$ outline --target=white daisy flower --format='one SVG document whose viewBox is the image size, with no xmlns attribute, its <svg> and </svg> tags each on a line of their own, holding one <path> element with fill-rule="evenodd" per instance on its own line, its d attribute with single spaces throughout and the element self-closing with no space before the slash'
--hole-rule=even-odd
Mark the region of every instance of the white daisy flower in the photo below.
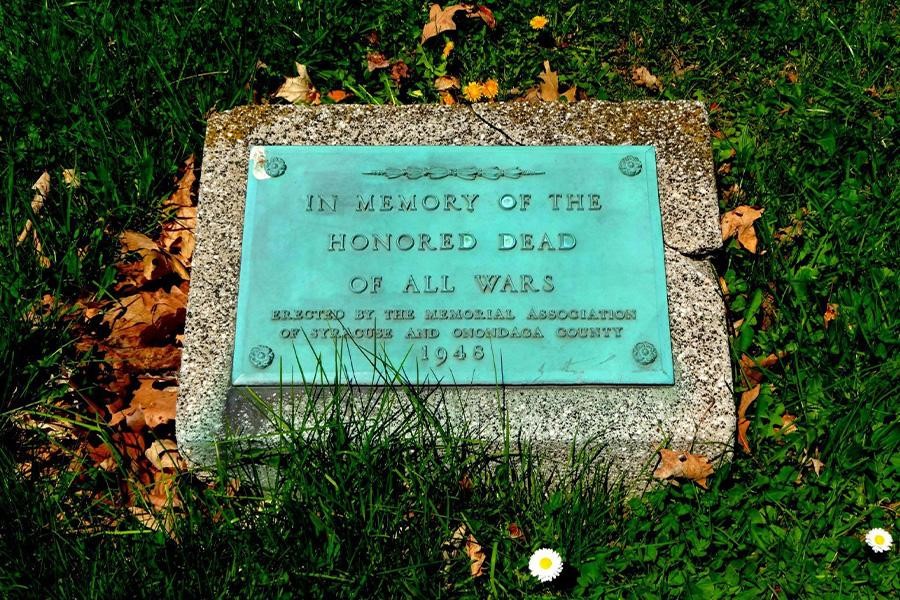
<svg viewBox="0 0 900 600">
<path fill-rule="evenodd" d="M 563 562 L 560 556 L 556 551 L 546 548 L 542 548 L 533 553 L 529 561 L 529 569 L 531 574 L 542 582 L 548 582 L 553 580 L 561 573 L 563 566 Z"/>
<path fill-rule="evenodd" d="M 891 548 L 893 540 L 891 534 L 887 531 L 880 528 L 875 528 L 868 531 L 865 537 L 865 541 L 869 545 L 873 552 L 877 553 L 886 552 Z"/>
</svg>

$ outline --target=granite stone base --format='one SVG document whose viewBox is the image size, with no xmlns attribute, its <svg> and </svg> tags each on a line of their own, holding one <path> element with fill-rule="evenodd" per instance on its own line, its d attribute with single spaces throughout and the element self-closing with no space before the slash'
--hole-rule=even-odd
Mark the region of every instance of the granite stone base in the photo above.
<svg viewBox="0 0 900 600">
<path fill-rule="evenodd" d="M 246 435 L 264 435 L 269 425 L 248 404 L 243 393 L 230 385 L 249 145 L 653 145 L 656 149 L 675 378 L 674 385 L 632 386 L 556 386 L 456 387 L 439 390 L 451 419 L 463 419 L 488 440 L 500 439 L 505 424 L 498 406 L 501 399 L 510 429 L 553 455 L 562 454 L 573 440 L 593 440 L 619 472 L 631 476 L 654 465 L 654 452 L 664 445 L 721 458 L 730 455 L 736 427 L 724 306 L 708 255 L 721 246 L 716 190 L 705 108 L 697 102 L 580 102 L 569 105 L 513 103 L 464 106 L 401 106 L 243 107 L 210 116 L 202 165 L 197 239 L 188 309 L 175 431 L 180 449 L 193 466 L 203 469 L 215 460 L 214 444 L 228 429 Z M 262 390 L 264 399 L 278 393 Z"/>
</svg>

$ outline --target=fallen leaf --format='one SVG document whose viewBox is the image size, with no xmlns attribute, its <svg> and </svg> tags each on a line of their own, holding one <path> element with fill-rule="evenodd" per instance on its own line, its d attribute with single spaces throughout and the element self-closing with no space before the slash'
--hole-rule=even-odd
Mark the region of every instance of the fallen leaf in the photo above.
<svg viewBox="0 0 900 600">
<path fill-rule="evenodd" d="M 471 18 L 481 18 L 487 25 L 490 29 L 494 29 L 496 26 L 496 20 L 491 10 L 487 7 L 483 5 L 478 5 L 475 9 L 468 12 L 467 16 Z"/>
<path fill-rule="evenodd" d="M 456 99 L 450 92 L 446 91 L 442 91 L 438 94 L 440 95 L 440 100 L 441 104 L 446 105 L 453 105 L 457 103 Z"/>
<path fill-rule="evenodd" d="M 792 215 L 790 224 L 777 230 L 773 236 L 778 243 L 788 243 L 803 235 L 805 218 L 809 215 L 809 208 L 803 207 Z"/>
<path fill-rule="evenodd" d="M 834 320 L 838 317 L 839 313 L 839 304 L 833 303 L 829 303 L 826 305 L 826 309 L 823 316 L 824 324 L 826 330 L 829 326 L 830 322 Z"/>
<path fill-rule="evenodd" d="M 141 411 L 145 422 L 148 427 L 152 428 L 175 420 L 175 412 L 178 389 L 172 380 L 148 376 L 138 377 L 140 387 L 135 391 L 131 402 L 131 406 Z"/>
<path fill-rule="evenodd" d="M 161 471 L 170 470 L 177 472 L 187 471 L 187 464 L 178 451 L 176 441 L 169 439 L 156 439 L 145 452 L 145 456 L 155 468 Z"/>
<path fill-rule="evenodd" d="M 752 386 L 761 382 L 764 376 L 760 369 L 772 367 L 777 363 L 780 357 L 772 353 L 758 361 L 756 361 L 744 353 L 739 362 L 742 374 L 748 386 Z"/>
<path fill-rule="evenodd" d="M 525 541 L 525 535 L 519 526 L 515 523 L 510 523 L 508 526 L 508 533 L 511 539 Z"/>
<path fill-rule="evenodd" d="M 815 457 L 810 457 L 807 462 L 807 466 L 812 469 L 818 477 L 825 465 L 823 461 Z"/>
<path fill-rule="evenodd" d="M 637 67 L 632 69 L 632 82 L 639 86 L 645 87 L 652 90 L 661 91 L 663 90 L 662 82 L 645 67 Z"/>
<path fill-rule="evenodd" d="M 405 79 L 409 77 L 409 68 L 404 61 L 396 61 L 391 68 L 390 78 L 399 86 L 401 79 Z"/>
<path fill-rule="evenodd" d="M 559 90 L 558 73 L 551 70 L 549 61 L 544 61 L 544 71 L 539 76 L 542 82 L 539 86 L 539 95 L 541 100 L 548 101 L 556 101 L 559 97 Z"/>
<path fill-rule="evenodd" d="M 798 429 L 795 423 L 797 416 L 786 412 L 781 418 L 782 422 L 780 426 L 774 426 L 775 432 L 779 432 L 783 435 L 787 435 L 798 432 Z"/>
<path fill-rule="evenodd" d="M 730 186 L 723 191 L 723 198 L 726 202 L 730 203 L 736 200 L 743 199 L 745 195 L 743 188 L 739 184 L 735 183 Z M 735 148 L 730 148 L 729 151 L 731 157 L 735 156 L 736 152 Z"/>
<path fill-rule="evenodd" d="M 681 58 L 676 56 L 673 53 L 673 73 L 676 78 L 682 77 L 688 72 L 698 69 L 700 67 L 696 64 L 687 65 Z"/>
<path fill-rule="evenodd" d="M 375 70 L 389 67 L 390 63 L 383 53 L 379 52 L 369 52 L 366 57 L 367 61 L 367 67 L 369 72 L 375 71 Z"/>
<path fill-rule="evenodd" d="M 273 96 L 284 99 L 291 103 L 305 103 L 318 104 L 318 94 L 308 74 L 306 66 L 299 63 L 295 63 L 298 75 L 295 77 L 285 77 L 285 81 L 279 87 Z"/>
<path fill-rule="evenodd" d="M 719 285 L 723 295 L 727 297 L 729 294 L 729 289 L 726 281 L 723 277 L 719 276 L 718 281 L 719 281 Z"/>
<path fill-rule="evenodd" d="M 453 76 L 440 76 L 435 79 L 434 84 L 435 89 L 439 91 L 444 91 L 452 89 L 459 89 L 460 85 L 459 79 Z"/>
<path fill-rule="evenodd" d="M 736 235 L 740 245 L 752 253 L 756 253 L 757 249 L 757 238 L 753 223 L 760 218 L 765 209 L 757 209 L 746 205 L 742 205 L 724 214 L 721 219 L 722 239 L 726 240 Z"/>
<path fill-rule="evenodd" d="M 481 546 L 473 535 L 469 533 L 466 543 L 466 553 L 470 560 L 470 572 L 472 577 L 476 578 L 484 575 L 483 564 L 486 560 L 486 556 Z"/>
<path fill-rule="evenodd" d="M 153 531 L 162 531 L 171 537 L 174 536 L 174 523 L 175 516 L 173 510 L 163 510 L 154 513 L 142 507 L 136 506 L 128 506 L 129 510 L 138 522 L 145 527 Z"/>
<path fill-rule="evenodd" d="M 336 103 L 341 102 L 352 96 L 351 94 L 345 91 L 341 90 L 331 90 L 327 95 L 327 97 Z"/>
<path fill-rule="evenodd" d="M 106 360 L 111 364 L 114 369 L 123 373 L 140 373 L 148 371 L 172 371 L 180 369 L 181 353 L 180 349 L 173 345 L 156 347 L 142 347 L 120 348 L 110 347 L 104 348 Z"/>
<path fill-rule="evenodd" d="M 776 317 L 775 299 L 772 294 L 766 293 L 763 298 L 761 305 L 762 319 L 761 318 L 760 329 L 763 331 L 767 331 L 771 328 L 775 321 Z"/>
<path fill-rule="evenodd" d="M 756 383 L 756 385 L 742 393 L 737 415 L 738 423 L 738 440 L 745 453 L 750 454 L 751 450 L 747 437 L 747 433 L 749 428 L 750 422 L 746 416 L 746 412 L 750 405 L 756 400 L 760 393 L 761 385 Z"/>
<path fill-rule="evenodd" d="M 702 455 L 696 455 L 685 452 L 674 451 L 669 449 L 659 449 L 660 463 L 652 475 L 656 478 L 662 480 L 673 480 L 682 479 L 695 482 L 706 490 L 708 477 L 713 474 L 714 469 L 706 456 Z"/>
<path fill-rule="evenodd" d="M 467 10 L 467 7 L 461 4 L 457 4 L 450 6 L 442 10 L 439 4 L 432 4 L 430 7 L 429 20 L 423 28 L 420 43 L 422 43 L 436 36 L 440 33 L 446 31 L 456 30 L 457 28 L 454 18 L 455 14 L 462 10 Z"/>
<path fill-rule="evenodd" d="M 178 490 L 177 483 L 178 474 L 176 473 L 159 471 L 154 474 L 154 481 L 146 496 L 147 499 L 157 512 L 170 512 L 174 509 L 181 508 L 183 504 Z"/>
<path fill-rule="evenodd" d="M 576 100 L 577 89 L 576 86 L 572 86 L 565 92 L 559 95 L 566 99 L 570 103 L 575 102 Z"/>
<path fill-rule="evenodd" d="M 64 183 L 67 187 L 75 189 L 80 187 L 80 177 L 75 169 L 69 168 L 71 169 L 65 169 L 62 171 L 62 175 Z"/>
<path fill-rule="evenodd" d="M 796 66 L 792 63 L 787 63 L 782 71 L 782 74 L 788 82 L 792 84 L 796 84 L 799 77 L 798 72 Z"/>
<path fill-rule="evenodd" d="M 50 176 L 48 172 L 44 171 L 31 188 L 35 193 L 31 202 L 31 207 L 34 218 L 38 218 L 43 209 L 50 190 Z M 51 263 L 48 257 L 46 257 L 42 250 L 42 245 L 31 218 L 28 218 L 25 224 L 17 239 L 17 246 L 21 245 L 26 240 L 30 233 L 32 238 L 34 250 L 40 265 L 45 268 L 49 267 Z"/>
<path fill-rule="evenodd" d="M 152 250 L 158 250 L 159 245 L 146 235 L 138 232 L 130 231 L 125 231 L 120 236 L 119 240 L 122 246 L 122 253 L 136 252 L 147 249 Z"/>
<path fill-rule="evenodd" d="M 197 223 L 197 200 L 198 182 L 193 154 L 182 165 L 179 177 L 176 182 L 176 189 L 163 203 L 164 208 L 175 208 L 163 225 L 159 240 L 159 247 L 167 252 L 169 257 L 173 258 L 178 262 L 170 265 L 175 272 L 184 280 L 190 279 L 186 268 L 190 265 L 195 245 L 195 234 Z"/>
</svg>

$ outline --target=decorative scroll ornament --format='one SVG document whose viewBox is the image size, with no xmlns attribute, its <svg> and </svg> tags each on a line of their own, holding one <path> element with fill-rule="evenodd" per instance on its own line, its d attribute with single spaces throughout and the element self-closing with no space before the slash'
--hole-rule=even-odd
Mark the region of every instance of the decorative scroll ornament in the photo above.
<svg viewBox="0 0 900 600">
<path fill-rule="evenodd" d="M 412 167 L 400 168 L 390 167 L 380 171 L 366 172 L 362 175 L 380 176 L 392 179 L 403 177 L 414 180 L 425 177 L 431 179 L 442 179 L 448 177 L 456 177 L 461 179 L 470 180 L 481 178 L 492 180 L 497 180 L 503 178 L 517 179 L 524 176 L 544 175 L 544 172 L 530 171 L 516 167 L 510 168 L 488 167 L 484 168 L 472 167 L 455 168 L 437 167 Z"/>
</svg>

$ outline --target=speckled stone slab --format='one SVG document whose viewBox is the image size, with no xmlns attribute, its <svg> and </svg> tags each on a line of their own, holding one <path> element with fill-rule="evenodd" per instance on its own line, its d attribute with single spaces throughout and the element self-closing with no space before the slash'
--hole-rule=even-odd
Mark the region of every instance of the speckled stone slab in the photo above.
<svg viewBox="0 0 900 600">
<path fill-rule="evenodd" d="M 181 451 L 197 468 L 210 464 L 215 456 L 213 444 L 227 428 L 251 435 L 264 433 L 267 425 L 230 384 L 245 198 L 250 145 L 650 145 L 656 148 L 675 379 L 674 385 L 638 386 L 508 386 L 499 393 L 495 387 L 456 387 L 442 390 L 450 419 L 464 419 L 488 439 L 497 439 L 504 428 L 497 401 L 501 394 L 510 427 L 552 454 L 563 453 L 573 440 L 595 440 L 618 471 L 632 475 L 653 465 L 653 455 L 662 444 L 722 458 L 730 453 L 736 426 L 724 309 L 712 267 L 706 257 L 721 245 L 716 192 L 705 108 L 697 102 L 580 102 L 569 105 L 513 103 L 466 106 L 401 106 L 243 107 L 210 116 L 202 167 L 197 245 L 194 256 L 177 411 L 177 438 Z M 262 389 L 263 398 L 278 392 Z"/>
</svg>

